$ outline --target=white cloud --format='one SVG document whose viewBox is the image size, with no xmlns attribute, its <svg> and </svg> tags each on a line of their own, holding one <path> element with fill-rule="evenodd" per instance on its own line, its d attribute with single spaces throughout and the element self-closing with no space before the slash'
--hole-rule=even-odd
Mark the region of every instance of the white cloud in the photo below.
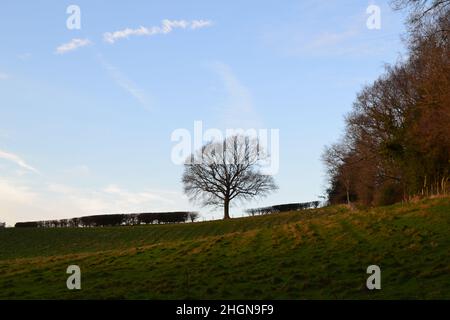
<svg viewBox="0 0 450 320">
<path fill-rule="evenodd" d="M 1 72 L 0 73 L 0 80 L 5 80 L 9 79 L 9 75 L 5 73 Z"/>
<path fill-rule="evenodd" d="M 10 227 L 19 221 L 26 221 L 59 219 L 98 214 L 185 210 L 193 210 L 188 200 L 181 192 L 156 189 L 128 190 L 116 184 L 109 184 L 104 187 L 85 188 L 50 181 L 42 175 L 25 176 L 17 173 L 14 177 L 0 176 L 0 222 L 6 222 Z M 27 163 L 20 157 L 14 154 L 0 150 L 0 160 L 5 159 L 15 164 L 21 169 L 38 173 L 36 169 Z M 91 172 L 85 164 L 68 169 L 68 172 L 87 175 Z"/>
<path fill-rule="evenodd" d="M 25 162 L 22 158 L 15 154 L 0 150 L 0 159 L 4 159 L 10 161 L 14 163 L 22 168 L 35 173 L 40 173 L 36 169 Z"/>
<path fill-rule="evenodd" d="M 142 26 L 136 29 L 126 28 L 125 29 L 113 32 L 106 32 L 103 37 L 105 41 L 112 44 L 118 40 L 130 37 L 131 36 L 151 36 L 159 34 L 167 34 L 171 32 L 175 29 L 189 29 L 194 30 L 211 26 L 212 22 L 208 20 L 194 20 L 190 21 L 182 20 L 170 20 L 164 19 L 160 26 L 153 26 L 148 28 Z"/>
<path fill-rule="evenodd" d="M 198 29 L 211 26 L 212 24 L 212 22 L 208 20 L 193 20 L 191 23 L 191 29 Z"/>
<path fill-rule="evenodd" d="M 36 198 L 36 194 L 26 187 L 17 185 L 6 180 L 1 179 L 0 182 L 0 194 L 6 199 L 11 202 L 15 202 L 30 203 Z"/>
<path fill-rule="evenodd" d="M 150 98 L 133 82 L 129 79 L 115 67 L 105 61 L 101 55 L 98 55 L 101 64 L 105 69 L 116 84 L 127 92 L 135 99 L 146 109 L 150 109 L 151 105 Z"/>
<path fill-rule="evenodd" d="M 137 191 L 127 190 L 116 184 L 110 184 L 102 188 L 75 187 L 70 185 L 48 181 L 43 175 L 33 176 L 24 176 L 17 173 L 13 178 L 5 176 L 0 176 L 0 222 L 5 222 L 9 225 L 13 225 L 19 221 L 24 221 L 58 219 L 97 214 L 114 213 L 124 213 L 158 211 L 165 211 L 184 210 L 192 208 L 185 196 L 179 192 L 155 189 L 145 189 Z M 19 168 L 37 173 L 36 169 L 27 163 L 20 157 L 14 154 L 0 150 L 0 159 L 4 159 L 16 164 Z M 89 175 L 90 171 L 85 164 L 69 169 L 69 172 L 76 172 Z"/>
<path fill-rule="evenodd" d="M 119 201 L 129 205 L 137 205 L 144 204 L 148 202 L 154 201 L 158 202 L 162 204 L 174 204 L 174 201 L 166 197 L 171 194 L 169 192 L 165 194 L 161 191 L 153 192 L 149 190 L 145 190 L 141 192 L 132 192 L 125 190 L 114 184 L 113 184 L 106 187 L 103 191 L 107 194 L 114 195 L 117 199 Z M 176 194 L 178 193 L 171 193 Z"/>
<path fill-rule="evenodd" d="M 7 180 L 2 178 L 0 181 L 0 222 L 5 222 L 9 225 L 14 225 L 15 222 L 19 220 L 24 220 L 24 215 L 29 214 L 33 203 L 35 202 L 37 196 L 30 188 L 13 183 Z"/>
<path fill-rule="evenodd" d="M 70 42 L 63 44 L 56 48 L 56 54 L 62 54 L 78 49 L 78 48 L 86 46 L 92 44 L 92 42 L 88 39 L 84 39 L 74 38 L 76 39 L 72 39 Z"/>
<path fill-rule="evenodd" d="M 47 220 L 68 218 L 89 215 L 113 213 L 131 213 L 161 211 L 189 210 L 193 209 L 186 197 L 179 192 L 160 190 L 145 189 L 141 191 L 129 191 L 115 184 L 108 185 L 104 188 L 90 189 L 77 187 L 56 183 L 29 183 L 8 180 L 0 177 L 0 222 L 6 221 L 10 226 L 19 221 Z"/>
</svg>

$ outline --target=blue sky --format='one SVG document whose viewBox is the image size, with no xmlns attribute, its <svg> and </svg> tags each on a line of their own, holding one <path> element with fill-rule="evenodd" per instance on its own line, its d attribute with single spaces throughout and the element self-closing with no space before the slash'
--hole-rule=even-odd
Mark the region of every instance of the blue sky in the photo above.
<svg viewBox="0 0 450 320">
<path fill-rule="evenodd" d="M 220 210 L 202 209 L 189 203 L 182 193 L 181 176 L 183 168 L 171 162 L 171 151 L 175 144 L 170 138 L 174 129 L 185 128 L 193 132 L 194 121 L 202 121 L 204 128 L 249 128 L 280 129 L 280 168 L 275 177 L 280 189 L 268 198 L 232 208 L 232 215 L 239 216 L 245 207 L 316 200 L 324 191 L 324 169 L 319 159 L 324 146 L 338 139 L 344 124 L 344 114 L 350 110 L 357 92 L 383 72 L 384 65 L 398 60 L 404 50 L 402 40 L 404 15 L 390 10 L 387 1 L 338 0 L 266 1 L 92 1 L 1 1 L 0 18 L 0 220 L 12 224 L 17 221 L 68 217 L 99 213 L 197 209 L 206 218 L 220 218 Z M 69 30 L 66 25 L 68 5 L 77 5 L 81 10 L 81 29 Z M 370 4 L 381 7 L 381 29 L 368 29 L 366 25 L 369 14 L 365 11 Z M 168 20 L 171 27 L 165 30 L 163 20 Z M 108 34 L 116 36 L 108 42 Z"/>
</svg>

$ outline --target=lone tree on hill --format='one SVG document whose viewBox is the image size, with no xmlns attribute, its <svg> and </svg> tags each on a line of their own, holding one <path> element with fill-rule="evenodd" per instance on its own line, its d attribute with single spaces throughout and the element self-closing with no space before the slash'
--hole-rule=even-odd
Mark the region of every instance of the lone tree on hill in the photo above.
<svg viewBox="0 0 450 320">
<path fill-rule="evenodd" d="M 195 222 L 199 217 L 199 213 L 197 212 L 190 212 L 189 215 L 189 219 L 192 221 L 190 222 Z"/>
<path fill-rule="evenodd" d="M 189 198 L 194 201 L 197 200 L 204 206 L 215 206 L 224 208 L 224 219 L 230 219 L 229 210 L 230 202 L 234 199 L 244 201 L 265 196 L 278 188 L 276 185 L 272 176 L 261 173 L 261 162 L 268 158 L 264 153 L 257 139 L 239 135 L 235 135 L 227 138 L 221 142 L 210 142 L 189 157 L 186 161 L 182 181 L 184 185 L 184 191 Z"/>
</svg>

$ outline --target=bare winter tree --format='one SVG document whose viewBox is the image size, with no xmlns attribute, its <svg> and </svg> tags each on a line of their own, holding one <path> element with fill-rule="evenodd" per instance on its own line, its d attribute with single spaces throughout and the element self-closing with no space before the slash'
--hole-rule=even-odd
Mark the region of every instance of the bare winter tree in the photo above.
<svg viewBox="0 0 450 320">
<path fill-rule="evenodd" d="M 190 217 L 188 218 L 192 221 L 190 222 L 195 222 L 199 217 L 199 213 L 197 212 L 190 212 L 188 217 Z"/>
<path fill-rule="evenodd" d="M 229 209 L 231 201 L 235 200 L 239 200 L 243 201 L 265 196 L 277 189 L 277 187 L 272 176 L 266 175 L 261 172 L 261 162 L 268 158 L 257 139 L 236 135 L 228 138 L 221 142 L 211 142 L 207 144 L 187 159 L 184 172 L 182 179 L 184 186 L 184 192 L 189 196 L 191 200 L 198 201 L 205 206 L 216 206 L 224 208 L 224 219 L 230 219 Z"/>
<path fill-rule="evenodd" d="M 409 23 L 411 26 L 416 27 L 427 23 L 435 17 L 442 15 L 446 10 L 449 10 L 450 6 L 450 0 L 391 0 L 392 6 L 397 10 L 410 9 Z M 446 30 L 447 32 L 450 30 Z"/>
<path fill-rule="evenodd" d="M 450 89 L 450 19 L 450 0 L 397 0 L 398 8 L 404 8 L 410 13 L 409 30 L 405 39 L 408 46 L 408 59 L 386 67 L 386 72 L 372 84 L 367 86 L 358 94 L 351 113 L 347 114 L 344 140 L 327 148 L 323 156 L 329 178 L 328 199 L 330 203 L 342 203 L 352 201 L 368 205 L 385 205 L 408 200 L 414 197 L 448 193 L 450 182 Z"/>
</svg>

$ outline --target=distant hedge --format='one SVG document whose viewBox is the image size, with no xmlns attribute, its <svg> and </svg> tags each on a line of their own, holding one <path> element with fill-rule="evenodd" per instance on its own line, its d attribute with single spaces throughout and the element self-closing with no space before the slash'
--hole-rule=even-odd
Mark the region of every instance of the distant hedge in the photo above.
<svg viewBox="0 0 450 320">
<path fill-rule="evenodd" d="M 15 227 L 38 227 L 38 222 L 19 222 L 15 224 Z"/>
<path fill-rule="evenodd" d="M 309 209 L 316 208 L 320 205 L 320 201 L 311 201 L 313 202 L 297 203 L 285 204 L 259 208 L 250 209 L 246 210 L 246 213 L 253 216 L 256 215 L 262 215 L 282 212 L 291 211 L 297 211 Z"/>
<path fill-rule="evenodd" d="M 15 228 L 46 228 L 69 227 L 95 227 L 118 226 L 125 226 L 147 224 L 183 223 L 189 220 L 193 222 L 198 218 L 199 214 L 196 212 L 156 212 L 154 213 L 144 213 L 122 214 L 111 214 L 87 216 L 69 219 L 53 220 L 26 222 L 19 222 L 15 224 Z"/>
</svg>

